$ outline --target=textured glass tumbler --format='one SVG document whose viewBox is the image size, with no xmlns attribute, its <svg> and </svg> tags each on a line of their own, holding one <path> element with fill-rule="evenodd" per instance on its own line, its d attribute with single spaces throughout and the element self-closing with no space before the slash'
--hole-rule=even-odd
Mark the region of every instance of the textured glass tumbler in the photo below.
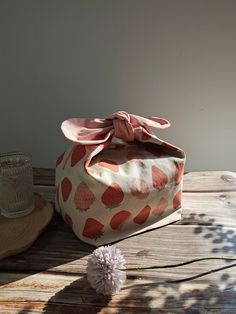
<svg viewBox="0 0 236 314">
<path fill-rule="evenodd" d="M 8 218 L 15 218 L 23 216 L 29 214 L 34 208 L 33 180 L 32 155 L 19 152 L 13 152 L 11 153 L 0 154 L 0 210 L 2 215 Z"/>
</svg>

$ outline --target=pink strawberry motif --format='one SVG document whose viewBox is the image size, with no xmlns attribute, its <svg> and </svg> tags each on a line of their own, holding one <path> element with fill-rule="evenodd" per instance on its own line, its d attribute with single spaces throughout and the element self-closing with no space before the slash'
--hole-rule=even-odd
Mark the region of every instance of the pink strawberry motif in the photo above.
<svg viewBox="0 0 236 314">
<path fill-rule="evenodd" d="M 163 189 L 167 183 L 168 182 L 168 178 L 164 172 L 159 168 L 156 166 L 152 166 L 152 175 L 153 187 L 159 190 Z"/>
<path fill-rule="evenodd" d="M 86 210 L 90 208 L 95 199 L 95 195 L 94 194 L 89 188 L 85 182 L 81 182 L 78 186 L 74 197 L 74 202 L 76 206 L 77 209 L 82 210 Z"/>
<path fill-rule="evenodd" d="M 182 195 L 182 191 L 180 190 L 181 191 L 177 192 L 173 200 L 173 207 L 174 209 L 178 209 L 181 205 Z"/>
<path fill-rule="evenodd" d="M 65 203 L 68 199 L 70 195 L 72 188 L 72 184 L 70 180 L 66 177 L 62 180 L 61 184 L 61 188 L 62 196 Z"/>
<path fill-rule="evenodd" d="M 176 185 L 180 184 L 184 173 L 184 163 L 181 162 L 179 163 L 175 161 L 173 165 L 174 175 L 174 184 Z"/>
<path fill-rule="evenodd" d="M 112 183 L 111 186 L 108 187 L 103 194 L 101 199 L 102 199 L 103 204 L 109 207 L 117 206 L 118 205 L 122 202 L 124 198 L 124 194 L 120 186 L 116 183 Z"/>
<path fill-rule="evenodd" d="M 56 163 L 56 167 L 58 167 L 61 163 L 63 160 L 65 153 L 64 151 L 64 153 L 60 155 L 57 159 Z"/>
<path fill-rule="evenodd" d="M 132 196 L 133 195 L 139 199 L 146 199 L 149 194 L 149 189 L 147 184 L 145 180 L 141 179 L 133 179 L 131 189 Z"/>
<path fill-rule="evenodd" d="M 111 160 L 105 159 L 102 160 L 98 163 L 99 165 L 100 166 L 108 169 L 114 172 L 118 172 L 119 170 L 119 168 L 116 162 Z"/>
<path fill-rule="evenodd" d="M 72 152 L 71 159 L 71 165 L 72 167 L 76 165 L 85 155 L 86 154 L 86 150 L 84 145 L 78 145 L 76 146 L 75 146 Z"/>
<path fill-rule="evenodd" d="M 148 218 L 150 214 L 151 209 L 152 208 L 148 205 L 144 207 L 133 220 L 136 224 L 141 224 L 145 223 Z"/>
<path fill-rule="evenodd" d="M 102 236 L 103 234 L 103 230 L 104 225 L 97 220 L 92 218 L 88 218 L 85 223 L 84 230 L 83 228 L 83 233 L 82 233 L 84 237 L 90 238 L 92 239 L 96 239 Z"/>
<path fill-rule="evenodd" d="M 168 205 L 168 202 L 163 196 L 159 201 L 156 208 L 153 209 L 153 214 L 156 216 L 161 216 L 164 212 Z"/>
<path fill-rule="evenodd" d="M 115 230 L 120 230 L 122 225 L 123 225 L 123 224 L 131 215 L 131 213 L 129 211 L 123 210 L 119 212 L 114 215 L 111 220 L 110 223 L 111 228 Z"/>
</svg>

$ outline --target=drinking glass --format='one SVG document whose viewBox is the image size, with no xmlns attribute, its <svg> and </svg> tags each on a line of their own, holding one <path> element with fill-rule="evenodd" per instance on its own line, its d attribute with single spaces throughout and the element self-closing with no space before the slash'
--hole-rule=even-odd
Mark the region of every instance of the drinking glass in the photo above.
<svg viewBox="0 0 236 314">
<path fill-rule="evenodd" d="M 32 158 L 30 154 L 19 152 L 13 152 L 9 153 L 0 154 L 0 210 L 2 215 L 8 218 L 15 218 L 27 215 L 34 209 L 33 179 Z"/>
</svg>

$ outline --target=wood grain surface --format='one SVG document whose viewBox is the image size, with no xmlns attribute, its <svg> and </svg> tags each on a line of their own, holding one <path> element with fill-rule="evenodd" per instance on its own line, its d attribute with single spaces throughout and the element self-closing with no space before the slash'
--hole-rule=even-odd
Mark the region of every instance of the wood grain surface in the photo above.
<svg viewBox="0 0 236 314">
<path fill-rule="evenodd" d="M 88 314 L 129 313 L 141 314 L 154 313 L 236 313 L 236 262 L 212 261 L 204 261 L 181 267 L 172 269 L 137 271 L 130 272 L 125 286 L 119 293 L 110 298 L 98 295 L 90 287 L 86 279 L 86 264 L 93 247 L 79 241 L 58 215 L 54 213 L 54 217 L 49 226 L 40 236 L 29 250 L 16 256 L 0 261 L 0 313 L 84 313 Z M 147 264 L 151 265 L 173 263 L 210 255 L 219 256 L 225 255 L 230 256 L 236 256 L 236 174 L 232 172 L 195 172 L 186 174 L 184 178 L 183 217 L 182 221 L 120 241 L 116 244 L 124 254 L 128 265 Z M 37 169 L 35 173 L 35 190 L 41 192 L 43 196 L 49 200 L 53 200 L 55 191 L 54 182 L 54 171 L 45 169 L 41 170 Z"/>
</svg>

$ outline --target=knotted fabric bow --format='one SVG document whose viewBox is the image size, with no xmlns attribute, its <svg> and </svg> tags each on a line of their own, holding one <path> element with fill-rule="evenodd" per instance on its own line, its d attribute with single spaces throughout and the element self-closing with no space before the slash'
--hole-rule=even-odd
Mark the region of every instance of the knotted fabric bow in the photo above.
<svg viewBox="0 0 236 314">
<path fill-rule="evenodd" d="M 164 129 L 170 126 L 170 122 L 162 118 L 154 117 L 148 117 L 146 118 L 131 114 L 129 114 L 123 111 L 119 111 L 109 116 L 104 119 L 83 119 L 77 118 L 69 119 L 63 122 L 61 127 L 65 137 L 73 142 L 85 145 L 97 145 L 106 142 L 114 136 L 123 140 L 127 142 L 131 142 L 136 139 L 142 142 L 156 136 L 151 131 L 151 127 L 158 129 Z"/>
</svg>

